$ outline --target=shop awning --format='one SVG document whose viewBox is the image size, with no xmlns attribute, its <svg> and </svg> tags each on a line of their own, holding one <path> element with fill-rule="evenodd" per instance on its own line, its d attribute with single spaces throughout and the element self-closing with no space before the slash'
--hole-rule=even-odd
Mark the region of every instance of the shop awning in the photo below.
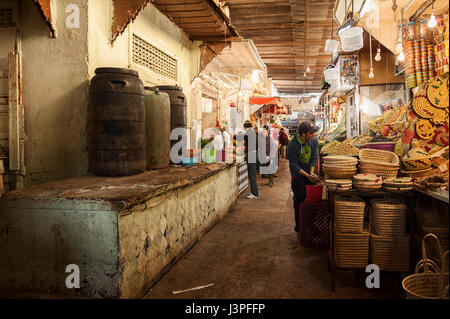
<svg viewBox="0 0 450 319">
<path fill-rule="evenodd" d="M 283 105 L 282 100 L 278 97 L 250 97 L 249 103 L 251 107 L 251 115 L 262 108 L 262 112 L 264 113 L 283 114 L 287 114 L 287 109 Z"/>
<path fill-rule="evenodd" d="M 55 32 L 55 28 L 52 21 L 52 17 L 50 0 L 34 0 L 34 5 L 37 7 L 40 14 L 42 18 L 48 27 L 50 31 L 50 36 L 54 39 L 56 35 Z"/>
</svg>

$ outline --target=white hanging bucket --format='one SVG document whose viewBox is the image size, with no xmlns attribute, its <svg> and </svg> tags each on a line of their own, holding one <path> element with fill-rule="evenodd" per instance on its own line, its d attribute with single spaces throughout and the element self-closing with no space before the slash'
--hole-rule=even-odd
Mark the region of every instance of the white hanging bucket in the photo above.
<svg viewBox="0 0 450 319">
<path fill-rule="evenodd" d="M 325 52 L 332 54 L 337 53 L 339 49 L 339 45 L 340 45 L 339 41 L 338 41 L 331 39 L 327 39 L 326 41 L 325 48 Z"/>
<path fill-rule="evenodd" d="M 340 73 L 338 68 L 329 68 L 331 69 L 327 69 L 322 73 L 324 73 L 325 81 L 329 83 L 329 84 L 334 83 L 338 83 L 336 82 L 340 79 L 339 78 Z"/>
<path fill-rule="evenodd" d="M 345 52 L 350 52 L 358 50 L 362 48 L 363 46 L 363 29 L 360 27 L 351 27 L 341 31 L 339 34 L 341 40 L 342 50 Z"/>
</svg>

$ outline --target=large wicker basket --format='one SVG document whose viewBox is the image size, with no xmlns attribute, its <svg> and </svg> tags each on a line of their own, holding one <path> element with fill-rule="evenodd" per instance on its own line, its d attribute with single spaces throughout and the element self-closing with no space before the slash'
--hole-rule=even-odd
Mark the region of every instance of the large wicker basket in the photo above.
<svg viewBox="0 0 450 319">
<path fill-rule="evenodd" d="M 365 204 L 364 200 L 354 196 L 337 196 L 334 203 L 335 209 L 335 220 L 336 230 L 343 233 L 363 233 L 363 222 L 364 218 Z"/>
<path fill-rule="evenodd" d="M 386 169 L 381 167 L 373 166 L 369 167 L 365 166 L 360 166 L 360 170 L 362 173 L 373 174 L 378 175 L 378 176 L 387 178 L 390 177 L 397 177 L 398 172 L 399 168 L 393 169 Z"/>
<path fill-rule="evenodd" d="M 404 272 L 408 272 L 410 268 L 409 266 L 410 258 L 410 236 L 406 235 L 401 237 L 381 236 L 371 233 L 370 236 L 370 247 L 371 263 L 378 265 L 380 270 Z"/>
<path fill-rule="evenodd" d="M 335 262 L 338 267 L 345 268 L 362 268 L 366 267 L 368 263 L 369 251 L 369 233 L 366 229 L 361 233 L 343 233 L 336 231 L 334 241 L 335 239 Z"/>
<path fill-rule="evenodd" d="M 373 214 L 373 223 L 376 234 L 383 236 L 397 236 L 401 237 L 405 235 L 406 213 L 407 208 L 404 204 L 397 200 L 390 199 L 388 200 L 383 200 L 377 201 L 372 204 Z"/>
<path fill-rule="evenodd" d="M 360 162 L 368 163 L 377 164 L 384 167 L 399 167 L 400 161 L 398 157 L 395 153 L 388 151 L 372 149 L 360 149 L 359 156 Z"/>
<path fill-rule="evenodd" d="M 426 239 L 431 237 L 438 241 L 438 238 L 433 234 L 427 234 L 422 241 L 422 249 L 423 259 L 418 265 L 421 263 L 424 267 L 424 273 L 418 273 L 418 267 L 416 267 L 416 273 L 403 279 L 402 286 L 406 294 L 408 299 L 448 299 L 449 274 L 448 271 L 448 251 L 442 254 L 441 255 L 442 264 L 438 273 L 431 272 L 426 261 L 427 259 L 425 244 Z"/>
</svg>

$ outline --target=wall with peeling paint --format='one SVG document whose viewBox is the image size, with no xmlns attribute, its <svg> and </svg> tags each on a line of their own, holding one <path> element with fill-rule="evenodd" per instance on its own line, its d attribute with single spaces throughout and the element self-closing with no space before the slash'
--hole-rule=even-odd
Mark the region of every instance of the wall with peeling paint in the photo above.
<svg viewBox="0 0 450 319">
<path fill-rule="evenodd" d="M 227 214 L 237 198 L 236 165 L 232 165 L 196 184 L 166 192 L 150 199 L 145 203 L 119 212 L 117 206 L 107 201 L 57 199 L 49 200 L 40 200 L 29 198 L 3 200 L 0 220 L 0 291 L 52 293 L 98 297 L 125 298 L 141 297 L 159 277 L 173 265 L 206 231 Z M 64 271 L 68 264 L 77 264 L 80 268 L 80 289 L 67 289 L 64 282 L 69 274 Z M 227 192 L 219 191 L 227 188 Z"/>
<path fill-rule="evenodd" d="M 25 128 L 26 132 L 25 149 L 25 159 L 26 175 L 24 181 L 25 185 L 37 184 L 52 180 L 56 180 L 86 174 L 88 167 L 88 162 L 86 144 L 87 102 L 88 82 L 89 77 L 86 59 L 88 53 L 87 40 L 87 22 L 88 12 L 85 0 L 61 0 L 57 3 L 54 21 L 57 31 L 57 38 L 53 39 L 49 37 L 49 29 L 42 21 L 32 1 L 23 1 L 21 23 L 23 42 L 23 96 L 25 112 Z M 77 4 L 80 9 L 80 29 L 67 29 L 65 24 L 66 16 L 65 9 L 68 4 Z"/>
</svg>

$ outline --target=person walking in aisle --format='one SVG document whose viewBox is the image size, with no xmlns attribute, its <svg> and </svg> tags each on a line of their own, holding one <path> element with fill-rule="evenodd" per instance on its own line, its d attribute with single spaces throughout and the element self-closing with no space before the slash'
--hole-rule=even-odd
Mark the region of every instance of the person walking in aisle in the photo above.
<svg viewBox="0 0 450 319">
<path fill-rule="evenodd" d="M 266 174 L 269 179 L 268 186 L 273 188 L 273 181 L 274 175 L 277 169 L 277 153 L 278 149 L 271 133 L 271 129 L 268 125 L 264 125 L 264 134 L 262 143 L 265 143 L 265 153 L 264 164 L 261 164 L 261 171 Z M 259 149 L 261 152 L 263 150 Z"/>
<path fill-rule="evenodd" d="M 280 128 L 279 141 L 279 143 L 281 147 L 281 154 L 280 154 L 282 159 L 286 159 L 286 155 L 287 145 L 289 144 L 289 140 L 287 134 L 285 133 L 283 128 Z"/>
<path fill-rule="evenodd" d="M 310 185 L 316 183 L 318 180 L 318 176 L 314 174 L 318 156 L 318 140 L 315 134 L 320 128 L 308 122 L 303 122 L 299 125 L 297 133 L 288 145 L 287 150 L 287 158 L 289 161 L 289 165 L 291 176 L 291 186 L 294 196 L 295 230 L 298 234 L 299 230 L 298 220 L 299 218 L 299 206 L 306 198 L 306 185 Z"/>
<path fill-rule="evenodd" d="M 248 176 L 250 187 L 251 192 L 247 195 L 247 199 L 255 199 L 259 197 L 256 177 L 257 169 L 257 135 L 255 131 L 251 122 L 248 119 L 244 124 L 244 128 L 246 131 L 244 135 L 245 147 L 245 159 L 247 164 L 247 168 Z"/>
</svg>

